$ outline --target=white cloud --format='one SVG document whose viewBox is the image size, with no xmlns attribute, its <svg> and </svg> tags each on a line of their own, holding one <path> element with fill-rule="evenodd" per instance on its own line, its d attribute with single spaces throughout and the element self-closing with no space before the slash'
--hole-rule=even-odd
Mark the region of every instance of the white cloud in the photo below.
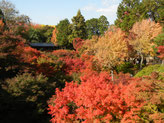
<svg viewBox="0 0 164 123">
<path fill-rule="evenodd" d="M 91 16 L 94 14 L 92 13 L 97 13 L 99 15 L 103 15 L 107 17 L 109 22 L 111 23 L 109 24 L 113 24 L 115 19 L 116 19 L 117 15 L 116 16 L 118 5 L 120 4 L 118 3 L 122 1 L 120 0 L 101 0 L 101 5 L 97 5 L 97 7 L 95 4 L 91 4 L 81 9 L 86 12 Z"/>
<path fill-rule="evenodd" d="M 109 4 L 110 0 L 101 0 L 103 5 L 108 6 L 109 6 Z"/>
<path fill-rule="evenodd" d="M 105 6 L 109 6 L 117 3 L 121 1 L 119 0 L 101 0 L 102 4 Z"/>
<path fill-rule="evenodd" d="M 98 12 L 105 13 L 112 12 L 116 13 L 117 11 L 117 9 L 118 5 L 113 5 L 109 6 L 105 8 L 101 8 L 96 10 Z"/>
<path fill-rule="evenodd" d="M 82 9 L 82 10 L 87 11 L 95 11 L 96 9 L 97 8 L 93 5 L 89 5 L 83 8 Z"/>
<path fill-rule="evenodd" d="M 64 19 L 64 17 L 58 17 L 46 15 L 47 16 L 42 16 L 38 15 L 38 16 L 35 15 L 32 20 L 34 23 L 41 24 L 46 24 L 44 25 L 48 24 L 51 25 L 55 25 L 59 23 L 59 21 Z M 50 18 L 52 19 L 49 19 Z"/>
<path fill-rule="evenodd" d="M 113 24 L 115 19 L 116 19 L 117 15 L 117 13 L 116 15 L 118 5 L 113 5 L 109 6 L 105 8 L 96 9 L 98 10 L 96 11 L 102 15 L 105 15 L 107 17 L 109 22 L 111 23 L 109 24 Z"/>
</svg>

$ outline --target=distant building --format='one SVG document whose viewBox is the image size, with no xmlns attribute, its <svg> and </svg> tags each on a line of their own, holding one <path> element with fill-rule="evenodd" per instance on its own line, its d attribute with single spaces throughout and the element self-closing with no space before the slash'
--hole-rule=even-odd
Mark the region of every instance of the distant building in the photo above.
<svg viewBox="0 0 164 123">
<path fill-rule="evenodd" d="M 58 46 L 56 46 L 52 43 L 29 43 L 29 44 L 32 48 L 36 48 L 35 49 L 44 51 L 51 50 L 55 50 L 61 48 Z"/>
</svg>

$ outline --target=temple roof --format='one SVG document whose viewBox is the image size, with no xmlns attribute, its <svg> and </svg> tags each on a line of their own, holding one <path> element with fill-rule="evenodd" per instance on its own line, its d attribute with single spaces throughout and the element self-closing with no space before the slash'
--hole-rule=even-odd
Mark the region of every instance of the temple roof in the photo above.
<svg viewBox="0 0 164 123">
<path fill-rule="evenodd" d="M 32 47 L 54 47 L 56 46 L 52 43 L 30 43 L 29 45 Z"/>
</svg>

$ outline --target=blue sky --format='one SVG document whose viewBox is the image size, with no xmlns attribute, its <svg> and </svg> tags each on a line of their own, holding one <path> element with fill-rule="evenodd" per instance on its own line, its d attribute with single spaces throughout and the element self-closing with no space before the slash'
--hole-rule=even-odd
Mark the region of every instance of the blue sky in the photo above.
<svg viewBox="0 0 164 123">
<path fill-rule="evenodd" d="M 76 15 L 78 10 L 80 9 L 82 14 L 85 18 L 87 20 L 93 18 L 98 18 L 102 15 L 105 15 L 110 23 L 111 24 L 113 24 L 115 19 L 116 19 L 116 13 L 118 5 L 121 1 L 122 0 L 7 0 L 13 3 L 18 11 L 22 14 L 28 15 L 32 20 L 32 22 L 42 24 L 55 25 L 59 23 L 59 21 L 64 19 L 67 18 L 71 21 L 71 18 Z"/>
</svg>

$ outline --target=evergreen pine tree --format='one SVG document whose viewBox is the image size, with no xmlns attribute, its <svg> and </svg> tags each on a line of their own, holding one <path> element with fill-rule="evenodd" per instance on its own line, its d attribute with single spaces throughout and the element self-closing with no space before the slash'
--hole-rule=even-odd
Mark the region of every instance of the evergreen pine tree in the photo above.
<svg viewBox="0 0 164 123">
<path fill-rule="evenodd" d="M 144 13 L 147 18 L 151 18 L 152 21 L 161 22 L 159 23 L 164 23 L 164 1 L 162 0 L 142 0 L 142 3 L 144 7 L 145 13 Z"/>
<path fill-rule="evenodd" d="M 71 37 L 71 39 L 77 38 L 86 39 L 87 38 L 86 27 L 85 18 L 84 20 L 83 14 L 82 16 L 80 9 L 77 13 L 77 15 L 72 18 L 72 25 L 71 26 L 72 30 L 72 34 L 68 37 Z M 70 42 L 72 43 L 72 39 Z"/>
<path fill-rule="evenodd" d="M 119 5 L 117 11 L 117 18 L 115 22 L 116 25 L 122 29 L 122 30 L 127 31 L 131 29 L 134 23 L 140 19 L 144 10 L 141 8 L 143 7 L 140 2 L 140 0 L 123 0 Z"/>
<path fill-rule="evenodd" d="M 70 43 L 69 42 L 68 36 L 69 38 L 70 32 L 69 27 L 70 23 L 68 19 L 63 19 L 65 20 L 60 21 L 58 25 L 57 26 L 57 42 L 59 46 L 68 47 L 69 47 Z"/>
<path fill-rule="evenodd" d="M 86 21 L 86 26 L 88 39 L 91 39 L 93 35 L 95 35 L 99 36 L 99 32 L 98 19 L 97 18 L 93 18 L 91 19 Z"/>
<path fill-rule="evenodd" d="M 108 22 L 106 17 L 103 15 L 101 16 L 100 17 L 98 20 L 99 34 L 102 35 L 103 35 L 106 30 L 107 32 L 107 30 L 109 26 L 109 22 Z"/>
<path fill-rule="evenodd" d="M 164 5 L 163 0 L 122 0 L 122 1 L 119 5 L 117 11 L 117 18 L 115 22 L 115 24 L 123 30 L 128 32 L 132 27 L 135 22 L 145 19 L 149 19 L 149 18 L 153 21 L 159 22 L 163 24 L 164 22 Z"/>
</svg>

